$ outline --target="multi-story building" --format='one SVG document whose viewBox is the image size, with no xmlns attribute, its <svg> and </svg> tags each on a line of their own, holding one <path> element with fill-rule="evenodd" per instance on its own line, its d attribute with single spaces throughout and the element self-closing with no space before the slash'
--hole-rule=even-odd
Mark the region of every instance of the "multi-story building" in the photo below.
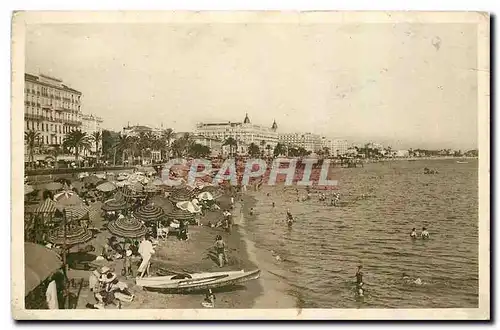
<svg viewBox="0 0 500 330">
<path fill-rule="evenodd" d="M 95 132 L 102 132 L 102 128 L 101 125 L 103 121 L 102 118 L 95 116 L 91 114 L 81 114 L 81 125 L 80 130 L 85 133 L 89 136 L 91 137 Z M 92 152 L 97 152 L 95 143 L 92 143 Z"/>
<path fill-rule="evenodd" d="M 45 75 L 41 75 L 25 74 L 25 131 L 33 130 L 39 133 L 39 139 L 37 144 L 42 147 L 47 146 L 62 145 L 65 134 L 81 127 L 81 121 L 80 116 L 81 112 L 82 92 L 74 89 L 64 84 L 62 80 Z"/>
<path fill-rule="evenodd" d="M 241 144 L 250 145 L 252 142 L 261 148 L 265 148 L 269 145 L 273 149 L 279 141 L 277 131 L 278 127 L 275 120 L 270 127 L 267 127 L 251 123 L 247 113 L 243 122 L 231 122 L 199 123 L 196 126 L 196 134 L 199 135 L 224 141 L 228 138 L 231 137 Z"/>
<path fill-rule="evenodd" d="M 319 135 L 311 133 L 284 133 L 279 135 L 279 142 L 287 146 L 294 147 L 301 147 L 308 151 L 314 152 L 322 148 L 322 139 Z"/>
<path fill-rule="evenodd" d="M 349 147 L 347 140 L 341 139 L 334 139 L 332 142 L 331 155 L 335 156 L 336 157 L 345 155 L 348 153 Z"/>
</svg>

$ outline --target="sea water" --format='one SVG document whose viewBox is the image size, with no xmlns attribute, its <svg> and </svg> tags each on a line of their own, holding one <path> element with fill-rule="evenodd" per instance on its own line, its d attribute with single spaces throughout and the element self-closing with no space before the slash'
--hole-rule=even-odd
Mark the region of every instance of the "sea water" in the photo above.
<svg viewBox="0 0 500 330">
<path fill-rule="evenodd" d="M 338 180 L 338 191 L 346 205 L 341 207 L 328 206 L 330 199 L 321 202 L 314 193 L 310 201 L 298 202 L 296 197 L 305 195 L 304 189 L 296 191 L 296 187 L 264 186 L 260 192 L 252 193 L 257 200 L 255 211 L 257 218 L 245 224 L 257 247 L 281 257 L 276 263 L 288 285 L 287 294 L 295 297 L 298 305 L 303 308 L 473 308 L 478 306 L 478 167 L 477 160 L 469 160 L 467 164 L 457 164 L 455 160 L 433 160 L 429 161 L 395 161 L 367 164 L 362 168 L 332 168 L 330 177 Z M 358 265 L 363 265 L 365 288 L 365 297 L 359 300 L 355 293 L 355 273 Z M 409 235 L 414 226 L 419 233 L 425 225 L 430 233 L 430 240 L 412 240 Z M 284 220 L 287 207 L 297 220 L 290 230 Z M 402 273 L 422 280 L 422 285 L 408 284 L 402 281 Z M 438 174 L 426 175 L 422 172 L 425 167 L 437 170 Z"/>
</svg>

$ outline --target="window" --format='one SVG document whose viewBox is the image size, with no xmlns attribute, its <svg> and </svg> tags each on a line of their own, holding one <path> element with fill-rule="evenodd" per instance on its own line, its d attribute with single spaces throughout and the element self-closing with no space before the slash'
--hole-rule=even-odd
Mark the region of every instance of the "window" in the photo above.
<svg viewBox="0 0 500 330">
<path fill-rule="evenodd" d="M 46 138 L 46 144 L 49 144 L 49 139 L 47 135 Z"/>
<path fill-rule="evenodd" d="M 54 131 L 53 130 L 53 124 L 50 124 L 50 132 Z"/>
<path fill-rule="evenodd" d="M 39 130 L 39 123 L 37 121 L 37 125 L 35 126 L 37 126 L 37 130 Z"/>
<path fill-rule="evenodd" d="M 29 121 L 26 121 L 26 127 L 29 131 Z"/>
</svg>

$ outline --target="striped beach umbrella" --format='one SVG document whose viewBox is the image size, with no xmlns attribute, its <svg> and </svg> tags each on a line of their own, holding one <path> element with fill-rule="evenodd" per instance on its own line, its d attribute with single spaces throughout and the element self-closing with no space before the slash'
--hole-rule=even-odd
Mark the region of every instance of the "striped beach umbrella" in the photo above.
<svg viewBox="0 0 500 330">
<path fill-rule="evenodd" d="M 125 238 L 137 238 L 141 237 L 145 235 L 147 231 L 146 227 L 138 220 L 134 218 L 130 217 L 123 217 L 125 218 L 118 219 L 108 224 L 108 230 L 113 234 L 120 237 Z"/>
<path fill-rule="evenodd" d="M 111 182 L 107 181 L 97 186 L 96 189 L 103 192 L 109 192 L 114 190 L 117 189 L 116 185 Z"/>
<path fill-rule="evenodd" d="M 134 212 L 134 216 L 139 219 L 146 222 L 149 221 L 154 221 L 158 220 L 165 215 L 164 211 L 161 207 L 151 204 L 143 206 L 142 206 Z"/>
<path fill-rule="evenodd" d="M 66 241 L 64 238 L 64 228 L 60 227 L 48 234 L 48 241 L 54 244 L 63 245 L 65 241 L 67 246 L 70 246 L 85 243 L 93 238 L 91 231 L 79 226 L 67 226 L 66 231 Z"/>
<path fill-rule="evenodd" d="M 46 184 L 44 188 L 47 190 L 51 191 L 55 191 L 61 189 L 62 189 L 62 184 L 58 182 L 51 182 L 47 184 Z"/>
<path fill-rule="evenodd" d="M 50 213 L 48 214 L 54 213 L 58 210 L 57 209 L 55 202 L 48 198 L 47 198 L 36 207 L 33 211 L 33 213 Z"/>
<path fill-rule="evenodd" d="M 185 188 L 179 188 L 172 191 L 169 197 L 170 201 L 174 203 L 186 201 L 191 201 L 194 196 L 192 192 Z"/>
<path fill-rule="evenodd" d="M 102 207 L 101 208 L 105 211 L 114 211 L 123 210 L 127 209 L 131 207 L 124 199 L 120 200 L 112 199 L 107 201 L 106 201 Z"/>
<path fill-rule="evenodd" d="M 154 197 L 150 199 L 150 202 L 156 206 L 157 206 L 163 209 L 164 213 L 167 214 L 171 212 L 173 210 L 175 206 L 166 198 L 161 196 L 154 196 Z"/>
<path fill-rule="evenodd" d="M 186 220 L 190 221 L 194 219 L 194 214 L 190 213 L 189 211 L 180 209 L 178 208 L 174 208 L 167 216 L 169 219 L 174 220 Z"/>
<path fill-rule="evenodd" d="M 89 216 L 90 209 L 91 208 L 84 205 L 80 205 L 76 206 L 70 206 L 65 208 L 64 211 L 68 221 L 79 220 L 84 219 L 84 218 Z"/>
</svg>

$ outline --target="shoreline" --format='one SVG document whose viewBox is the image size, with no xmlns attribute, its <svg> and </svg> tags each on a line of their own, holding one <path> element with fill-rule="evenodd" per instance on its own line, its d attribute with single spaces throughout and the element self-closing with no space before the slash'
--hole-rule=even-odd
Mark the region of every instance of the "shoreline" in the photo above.
<svg viewBox="0 0 500 330">
<path fill-rule="evenodd" d="M 249 210 L 257 205 L 257 198 L 247 193 L 242 196 L 242 200 L 239 204 L 240 210 L 239 214 L 238 229 L 245 244 L 247 256 L 251 262 L 257 265 L 261 271 L 261 275 L 258 281 L 261 287 L 261 294 L 255 298 L 252 308 L 297 308 L 296 299 L 286 293 L 290 289 L 288 285 L 282 281 L 278 274 L 281 270 L 271 271 L 275 269 L 274 262 L 274 257 L 267 251 L 260 250 L 256 245 L 256 243 L 249 238 L 249 234 L 246 229 L 246 225 L 247 219 L 251 221 L 251 219 L 257 217 L 254 215 L 250 215 Z"/>
</svg>

